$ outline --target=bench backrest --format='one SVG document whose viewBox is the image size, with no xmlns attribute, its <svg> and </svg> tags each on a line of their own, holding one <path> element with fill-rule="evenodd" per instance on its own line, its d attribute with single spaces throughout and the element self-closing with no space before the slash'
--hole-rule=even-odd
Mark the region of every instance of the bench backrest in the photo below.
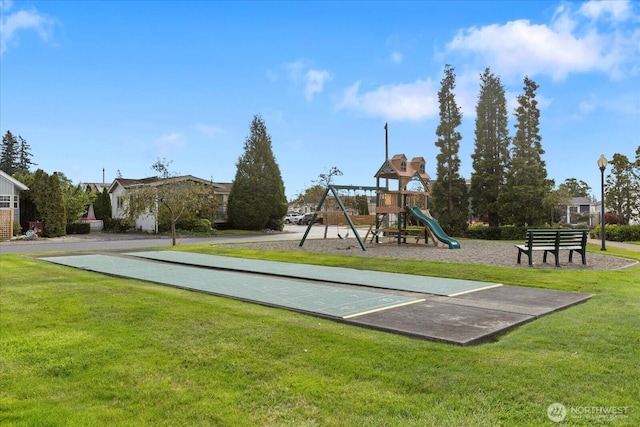
<svg viewBox="0 0 640 427">
<path fill-rule="evenodd" d="M 585 247 L 589 230 L 579 229 L 530 229 L 532 230 L 527 230 L 526 243 L 528 247 L 546 246 L 561 247 L 578 246 Z"/>
</svg>

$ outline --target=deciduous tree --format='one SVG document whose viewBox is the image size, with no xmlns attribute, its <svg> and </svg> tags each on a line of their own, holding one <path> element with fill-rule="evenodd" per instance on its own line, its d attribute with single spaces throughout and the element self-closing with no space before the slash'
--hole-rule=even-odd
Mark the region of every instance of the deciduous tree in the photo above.
<svg viewBox="0 0 640 427">
<path fill-rule="evenodd" d="M 214 194 L 214 187 L 199 180 L 181 177 L 169 170 L 170 163 L 165 159 L 159 160 L 150 167 L 158 174 L 159 180 L 151 185 L 142 185 L 128 190 L 124 206 L 127 219 L 132 222 L 144 213 L 154 214 L 157 218 L 163 214 L 163 208 L 170 222 L 172 245 L 176 246 L 176 223 L 185 215 L 192 213 L 197 213 L 203 210 L 214 210 L 218 202 Z"/>
</svg>

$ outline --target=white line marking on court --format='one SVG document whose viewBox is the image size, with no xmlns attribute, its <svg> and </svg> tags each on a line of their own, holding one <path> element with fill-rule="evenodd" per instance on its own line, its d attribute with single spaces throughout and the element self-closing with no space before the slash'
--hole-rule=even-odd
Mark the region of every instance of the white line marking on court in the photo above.
<svg viewBox="0 0 640 427">
<path fill-rule="evenodd" d="M 494 284 L 492 285 L 486 286 L 484 287 L 467 290 L 451 294 L 448 294 L 447 297 L 454 297 L 466 294 L 489 289 L 501 286 L 504 286 L 501 284 Z"/>
<path fill-rule="evenodd" d="M 390 309 L 408 305 L 416 303 L 425 301 L 425 299 L 418 299 L 406 302 L 388 306 L 378 308 L 366 311 L 345 316 L 341 317 L 344 319 L 349 319 L 355 317 L 373 313 Z"/>
</svg>

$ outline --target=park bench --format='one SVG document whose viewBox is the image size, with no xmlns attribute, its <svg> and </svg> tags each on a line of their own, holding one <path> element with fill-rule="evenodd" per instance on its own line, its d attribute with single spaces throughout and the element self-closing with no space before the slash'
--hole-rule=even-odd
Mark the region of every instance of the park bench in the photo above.
<svg viewBox="0 0 640 427">
<path fill-rule="evenodd" d="M 529 265 L 533 265 L 533 251 L 544 251 L 543 258 L 543 262 L 547 263 L 547 254 L 552 253 L 555 258 L 555 265 L 559 267 L 559 254 L 561 250 L 569 250 L 569 262 L 573 262 L 572 260 L 574 251 L 578 253 L 582 256 L 582 264 L 586 264 L 586 245 L 588 234 L 588 230 L 582 229 L 532 229 L 527 231 L 525 244 L 521 245 L 516 245 L 518 252 L 517 263 L 521 264 L 521 257 L 523 253 L 527 255 L 529 260 Z"/>
</svg>

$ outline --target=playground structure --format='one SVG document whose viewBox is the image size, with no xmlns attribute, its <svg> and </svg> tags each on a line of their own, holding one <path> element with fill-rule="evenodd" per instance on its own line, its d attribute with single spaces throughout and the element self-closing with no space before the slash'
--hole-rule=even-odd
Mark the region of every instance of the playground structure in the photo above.
<svg viewBox="0 0 640 427">
<path fill-rule="evenodd" d="M 404 154 L 396 154 L 391 159 L 387 159 L 379 169 L 375 175 L 378 185 L 381 179 L 397 181 L 397 190 L 379 190 L 376 211 L 376 221 L 375 230 L 368 231 L 365 241 L 371 233 L 370 242 L 379 243 L 379 238 L 381 231 L 386 235 L 394 235 L 398 244 L 405 243 L 408 233 L 409 218 L 412 217 L 425 226 L 422 235 L 426 243 L 429 235 L 436 246 L 440 242 L 448 245 L 450 249 L 460 248 L 459 242 L 445 234 L 437 221 L 429 213 L 427 206 L 427 199 L 430 194 L 429 180 L 430 178 L 426 171 L 426 163 L 424 157 L 415 157 L 409 161 Z M 409 186 L 412 183 L 416 183 L 416 188 L 410 190 Z M 387 226 L 395 220 L 395 228 Z M 416 244 L 421 237 L 419 234 L 416 239 Z"/>
<path fill-rule="evenodd" d="M 330 193 L 334 198 L 341 212 L 344 216 L 348 225 L 356 238 L 362 250 L 366 252 L 366 247 L 357 230 L 348 212 L 339 196 L 339 190 L 356 191 L 375 191 L 386 190 L 386 188 L 361 186 L 341 185 L 328 185 L 320 200 L 318 205 L 314 212 L 305 232 L 299 244 L 300 248 L 303 245 L 314 223 L 317 216 L 321 211 L 323 205 L 327 197 Z"/>
<path fill-rule="evenodd" d="M 404 154 L 396 154 L 391 159 L 387 159 L 375 174 L 376 180 L 376 187 L 329 185 L 323 194 L 310 222 L 298 246 L 303 246 L 307 236 L 328 195 L 332 195 L 363 251 L 366 251 L 365 241 L 379 244 L 380 235 L 395 236 L 398 245 L 407 242 L 409 220 L 411 216 L 424 225 L 423 236 L 426 245 L 429 235 L 436 246 L 439 242 L 447 245 L 451 249 L 461 248 L 459 242 L 446 234 L 440 226 L 437 220 L 432 217 L 427 209 L 427 198 L 430 194 L 429 181 L 430 177 L 426 172 L 426 163 L 424 157 L 415 157 L 409 161 Z M 339 190 L 360 190 L 376 192 L 376 216 L 375 223 L 370 226 L 363 241 L 356 229 L 346 209 L 339 196 Z M 388 185 L 389 180 L 397 180 L 397 190 L 390 190 Z M 415 189 L 408 189 L 411 182 L 417 183 Z M 380 179 L 385 179 L 387 183 L 384 187 L 380 184 Z M 419 234 L 416 239 L 417 244 L 421 236 Z"/>
</svg>

